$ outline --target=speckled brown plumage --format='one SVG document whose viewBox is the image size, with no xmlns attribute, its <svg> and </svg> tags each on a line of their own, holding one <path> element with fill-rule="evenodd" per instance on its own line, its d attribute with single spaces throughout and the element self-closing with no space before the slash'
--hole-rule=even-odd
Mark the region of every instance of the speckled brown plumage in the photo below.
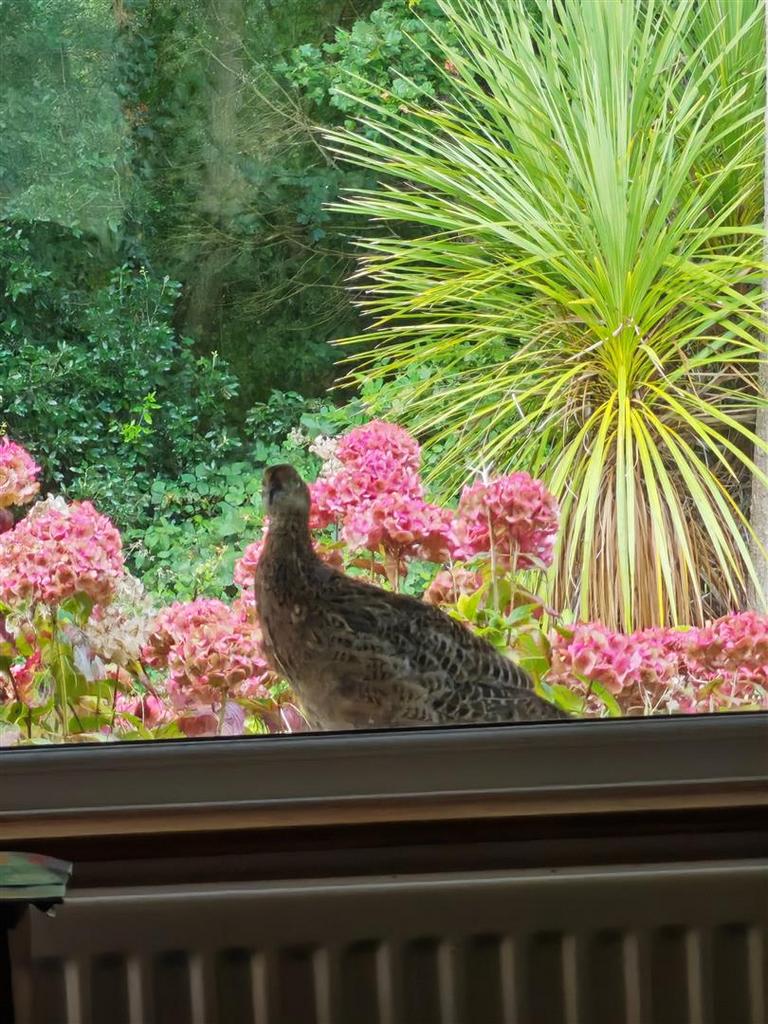
<svg viewBox="0 0 768 1024">
<path fill-rule="evenodd" d="M 314 555 L 309 525 L 309 490 L 293 468 L 285 465 L 268 468 L 264 478 L 264 503 L 270 518 L 267 540 L 256 570 L 255 595 L 267 656 L 275 670 L 291 682 L 312 728 L 325 730 L 429 725 L 450 723 L 511 722 L 567 718 L 565 714 L 535 694 L 525 672 L 487 643 L 438 609 L 405 595 L 393 594 L 332 569 Z"/>
</svg>

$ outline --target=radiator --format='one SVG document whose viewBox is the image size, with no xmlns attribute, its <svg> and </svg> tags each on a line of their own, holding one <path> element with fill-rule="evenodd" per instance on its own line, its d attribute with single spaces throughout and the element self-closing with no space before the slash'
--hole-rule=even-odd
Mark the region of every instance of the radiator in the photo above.
<svg viewBox="0 0 768 1024">
<path fill-rule="evenodd" d="M 768 866 L 744 861 L 729 863 L 406 876 L 114 889 L 73 890 L 54 918 L 32 911 L 14 938 L 14 984 L 17 1024 L 448 1024 L 767 1024 Z"/>
</svg>

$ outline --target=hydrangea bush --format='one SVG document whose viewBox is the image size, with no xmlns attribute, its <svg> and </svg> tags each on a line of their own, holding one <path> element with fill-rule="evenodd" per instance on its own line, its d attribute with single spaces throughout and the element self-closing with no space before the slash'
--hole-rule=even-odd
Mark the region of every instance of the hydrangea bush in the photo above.
<svg viewBox="0 0 768 1024">
<path fill-rule="evenodd" d="M 39 484 L 36 478 L 42 470 L 26 450 L 5 435 L 0 440 L 0 509 L 25 505 L 32 501 L 39 491 Z"/>
<path fill-rule="evenodd" d="M 11 606 L 20 603 L 59 605 L 68 598 L 78 595 L 104 605 L 108 604 L 124 571 L 120 535 L 108 518 L 98 513 L 90 502 L 75 502 L 68 504 L 61 498 L 50 498 L 36 504 L 27 516 L 13 528 L 0 536 L 0 599 Z"/>
<path fill-rule="evenodd" d="M 420 445 L 405 431 L 389 422 L 373 421 L 335 438 L 305 439 L 323 464 L 317 480 L 311 485 L 316 552 L 331 565 L 395 589 L 413 587 L 414 567 L 429 562 L 432 571 L 422 595 L 524 665 L 540 693 L 573 713 L 588 716 L 688 713 L 768 707 L 768 617 L 751 611 L 732 614 L 698 629 L 651 629 L 624 635 L 595 622 L 568 624 L 536 595 L 552 559 L 558 524 L 558 505 L 541 482 L 524 473 L 475 480 L 464 488 L 454 509 L 429 502 L 420 477 Z M 254 601 L 253 578 L 266 534 L 248 539 L 234 568 L 230 601 L 202 597 L 156 609 L 139 581 L 125 570 L 120 534 L 89 501 L 67 503 L 56 496 L 37 501 L 23 514 L 38 492 L 36 463 L 23 448 L 7 438 L 0 441 L 0 563 L 0 743 L 82 741 L 300 731 L 306 726 L 288 687 L 267 666 Z"/>
<path fill-rule="evenodd" d="M 41 469 L 26 450 L 6 436 L 1 436 L 0 441 L 0 534 L 10 530 L 15 522 L 11 507 L 24 505 L 32 501 L 39 491 L 39 485 L 37 478 Z"/>
<path fill-rule="evenodd" d="M 552 645 L 548 682 L 581 696 L 584 712 L 600 712 L 600 705 L 617 714 L 689 713 L 745 709 L 768 709 L 768 616 L 752 612 L 743 612 L 724 617 L 704 627 L 687 629 L 657 628 L 622 635 L 596 623 L 577 624 L 572 630 L 560 630 Z"/>
</svg>

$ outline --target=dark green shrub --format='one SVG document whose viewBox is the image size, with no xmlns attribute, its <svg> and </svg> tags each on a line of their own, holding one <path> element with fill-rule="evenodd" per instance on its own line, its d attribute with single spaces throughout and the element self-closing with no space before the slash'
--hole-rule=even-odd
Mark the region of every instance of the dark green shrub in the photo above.
<svg viewBox="0 0 768 1024">
<path fill-rule="evenodd" d="M 44 467 L 46 484 L 73 497 L 90 497 L 122 526 L 140 521 L 154 479 L 174 476 L 201 460 L 224 457 L 236 444 L 227 421 L 228 404 L 237 389 L 235 380 L 215 354 L 204 358 L 195 355 L 188 341 L 177 337 L 170 322 L 180 286 L 166 278 L 157 279 L 141 268 L 123 266 L 111 271 L 88 266 L 87 244 L 61 230 L 53 240 L 48 225 L 6 228 L 0 232 L 0 289 L 4 296 L 4 318 L 0 325 L 0 417 L 10 433 L 26 444 Z"/>
<path fill-rule="evenodd" d="M 405 102 L 418 99 L 422 102 L 445 89 L 445 76 L 439 71 L 440 52 L 430 28 L 449 38 L 450 26 L 435 0 L 386 0 L 367 17 L 358 19 L 349 29 L 339 27 L 333 41 L 321 44 L 307 43 L 293 50 L 288 60 L 279 69 L 301 92 L 310 105 L 316 121 L 326 124 L 342 123 L 375 137 L 377 130 L 355 122 L 357 117 L 366 114 L 365 101 L 373 101 L 394 112 Z"/>
</svg>

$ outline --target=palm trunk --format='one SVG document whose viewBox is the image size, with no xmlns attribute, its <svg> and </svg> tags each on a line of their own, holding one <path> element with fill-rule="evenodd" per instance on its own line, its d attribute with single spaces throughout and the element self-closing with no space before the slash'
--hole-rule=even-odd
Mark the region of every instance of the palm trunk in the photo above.
<svg viewBox="0 0 768 1024">
<path fill-rule="evenodd" d="M 185 333 L 200 340 L 209 339 L 217 320 L 226 277 L 225 270 L 232 256 L 225 229 L 234 214 L 240 211 L 247 199 L 248 189 L 237 166 L 237 122 L 242 90 L 243 66 L 243 36 L 245 21 L 245 0 L 209 0 L 208 13 L 212 39 L 208 139 L 204 157 L 205 174 L 198 202 L 198 214 L 212 227 L 211 236 L 204 252 L 199 254 L 197 267 L 187 285 L 187 304 L 185 322 Z M 222 239 L 216 238 L 220 230 Z"/>
<path fill-rule="evenodd" d="M 751 512 L 750 519 L 755 536 L 752 543 L 752 555 L 757 575 L 757 585 L 751 581 L 748 590 L 748 607 L 764 610 L 768 607 L 768 560 L 764 552 L 768 550 L 768 488 L 754 476 L 752 487 Z M 764 194 L 763 227 L 765 232 L 763 244 L 763 260 L 768 263 L 768 74 L 766 74 L 765 86 L 766 94 L 764 116 L 764 155 L 763 178 Z M 768 445 L 768 404 L 758 409 L 756 421 L 756 433 L 764 445 Z M 768 401 L 768 355 L 763 354 L 760 361 L 758 375 L 758 384 L 761 396 Z M 756 467 L 768 477 L 768 450 L 756 444 L 753 457 Z M 768 345 L 768 277 L 763 282 L 764 339 Z M 768 0 L 764 0 L 764 15 L 766 58 L 766 68 L 768 68 Z"/>
</svg>

